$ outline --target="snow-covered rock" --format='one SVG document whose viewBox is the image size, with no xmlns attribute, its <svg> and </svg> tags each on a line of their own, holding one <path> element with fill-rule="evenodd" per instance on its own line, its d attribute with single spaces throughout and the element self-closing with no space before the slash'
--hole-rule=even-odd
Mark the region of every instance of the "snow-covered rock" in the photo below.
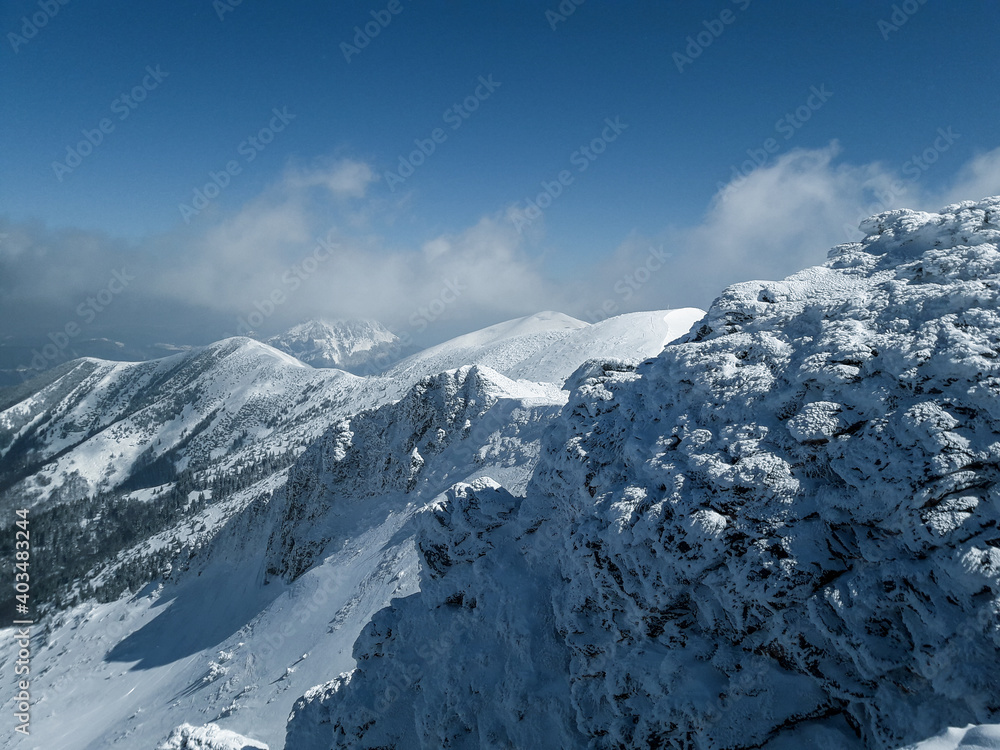
<svg viewBox="0 0 1000 750">
<path fill-rule="evenodd" d="M 587 364 L 570 379 L 570 401 L 545 435 L 543 454 L 522 501 L 485 482 L 455 486 L 431 509 L 417 544 L 423 557 L 420 591 L 377 614 L 355 644 L 357 669 L 302 696 L 289 719 L 287 748 L 543 746 L 618 748 L 900 747 L 970 723 L 987 724 L 1000 716 L 996 655 L 1000 646 L 1000 299 L 1000 198 L 949 206 L 936 214 L 894 210 L 865 221 L 866 239 L 832 249 L 828 263 L 777 282 L 748 282 L 727 288 L 695 330 L 646 363 Z"/>
<path fill-rule="evenodd" d="M 268 750 L 268 745 L 249 739 L 229 730 L 222 729 L 214 724 L 197 727 L 187 724 L 183 724 L 175 729 L 165 741 L 157 746 L 157 750 Z"/>
<path fill-rule="evenodd" d="M 469 366 L 422 379 L 399 401 L 333 424 L 323 439 L 316 442 L 291 471 L 287 487 L 273 507 L 280 514 L 268 545 L 268 575 L 293 580 L 310 567 L 334 538 L 346 538 L 345 518 L 370 511 L 380 515 L 401 508 L 416 495 L 431 499 L 455 481 L 482 465 L 501 478 L 515 491 L 522 491 L 536 459 L 543 426 L 558 414 L 566 395 L 556 386 L 513 381 L 485 367 Z M 387 497 L 400 497 L 399 508 L 390 507 Z"/>
<path fill-rule="evenodd" d="M 972 725 L 962 728 L 950 728 L 940 735 L 906 747 L 902 750 L 1000 750 L 1000 725 Z"/>
<path fill-rule="evenodd" d="M 533 573 L 520 551 L 521 544 L 510 521 L 521 502 L 490 478 L 481 478 L 470 483 L 458 483 L 421 515 L 419 551 L 424 565 L 420 593 L 399 600 L 373 618 L 355 647 L 358 668 L 308 692 L 295 704 L 288 726 L 286 748 L 352 747 L 569 748 L 581 745 L 568 697 L 570 687 L 565 650 L 556 635 L 550 607 L 545 606 L 551 577 Z M 440 679 L 442 673 L 454 669 L 452 679 Z"/>
</svg>

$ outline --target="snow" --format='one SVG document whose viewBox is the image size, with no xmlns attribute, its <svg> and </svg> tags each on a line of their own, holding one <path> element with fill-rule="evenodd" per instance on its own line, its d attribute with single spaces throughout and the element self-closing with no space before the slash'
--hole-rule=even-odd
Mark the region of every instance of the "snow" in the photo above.
<svg viewBox="0 0 1000 750">
<path fill-rule="evenodd" d="M 950 728 L 940 735 L 904 748 L 904 750 L 1000 750 L 1000 724 L 978 726 L 970 725 L 964 728 Z"/>
<path fill-rule="evenodd" d="M 213 723 L 277 747 L 283 746 L 285 723 L 292 702 L 310 687 L 354 666 L 351 646 L 373 613 L 385 607 L 392 597 L 414 593 L 416 558 L 411 521 L 416 513 L 455 480 L 475 481 L 483 472 L 500 477 L 522 491 L 538 456 L 540 431 L 559 411 L 567 395 L 556 386 L 513 381 L 486 368 L 466 367 L 421 381 L 403 399 L 351 418 L 345 427 L 332 416 L 328 436 L 305 452 L 291 474 L 274 474 L 121 554 L 122 561 L 170 545 L 202 545 L 189 570 L 176 568 L 166 580 L 109 605 L 84 604 L 60 615 L 34 657 L 40 675 L 36 678 L 31 747 L 95 748 L 154 746 L 179 725 Z M 303 570 L 285 576 L 267 569 L 293 559 L 279 552 L 284 539 L 298 539 L 305 550 L 320 534 L 329 536 Z M 379 440 L 379 456 L 399 457 L 403 471 L 394 475 L 352 445 L 371 446 Z M 411 471 L 409 456 L 416 447 L 425 461 L 415 476 Z M 297 516 L 304 503 L 310 515 Z"/>
<path fill-rule="evenodd" d="M 160 495 L 168 491 L 172 486 L 170 483 L 142 489 L 129 493 L 125 496 L 129 499 L 138 502 L 150 503 Z M 196 496 L 198 493 L 191 493 Z"/>
<path fill-rule="evenodd" d="M 412 356 L 377 376 L 308 367 L 262 343 L 237 338 L 149 363 L 82 362 L 0 414 L 0 449 L 15 450 L 30 438 L 52 484 L 35 475 L 12 490 L 55 503 L 59 486 L 111 487 L 145 456 L 173 456 L 206 481 L 226 468 L 289 450 L 295 461 L 96 567 L 97 580 L 152 549 L 182 545 L 193 551 L 164 577 L 109 604 L 86 602 L 51 616 L 33 639 L 33 724 L 26 748 L 232 748 L 515 747 L 870 748 L 935 750 L 1000 746 L 995 664 L 1000 642 L 1000 312 L 1000 198 L 924 212 L 891 211 L 867 221 L 865 240 L 835 247 L 825 264 L 779 281 L 750 281 L 727 288 L 709 309 L 633 313 L 591 325 L 553 312 L 509 321 Z M 136 502 L 157 502 L 153 487 L 130 494 Z M 11 673 L 13 654 L 3 651 L 0 671 Z"/>
<path fill-rule="evenodd" d="M 620 357 L 638 361 L 657 354 L 666 343 L 684 334 L 705 313 L 693 307 L 676 310 L 623 314 L 592 325 L 559 313 L 547 312 L 508 321 L 450 340 L 406 358 L 388 370 L 386 376 L 392 378 L 411 378 L 415 375 L 431 374 L 474 363 L 489 367 L 511 378 L 560 384 L 588 358 Z"/>
<path fill-rule="evenodd" d="M 694 308 L 682 308 L 677 310 L 631 313 L 620 315 L 588 326 L 575 328 L 558 340 L 536 352 L 504 371 L 508 377 L 562 383 L 587 359 L 625 358 L 635 363 L 658 354 L 666 344 L 687 333 L 694 324 L 704 316 L 704 311 Z"/>
<path fill-rule="evenodd" d="M 523 360 L 559 341 L 573 331 L 588 326 L 585 322 L 557 313 L 547 312 L 511 320 L 460 336 L 407 357 L 386 371 L 386 376 L 392 378 L 409 378 L 441 372 L 473 363 L 484 365 L 505 374 Z"/>
<path fill-rule="evenodd" d="M 172 732 L 169 738 L 157 746 L 157 750 L 269 750 L 267 745 L 254 741 L 230 731 L 222 729 L 214 724 L 197 727 L 187 724 L 183 724 Z"/>
</svg>

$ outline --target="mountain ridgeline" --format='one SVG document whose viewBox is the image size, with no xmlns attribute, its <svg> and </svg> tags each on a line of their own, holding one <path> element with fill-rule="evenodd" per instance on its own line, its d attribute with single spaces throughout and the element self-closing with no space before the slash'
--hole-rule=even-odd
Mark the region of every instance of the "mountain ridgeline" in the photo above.
<svg viewBox="0 0 1000 750">
<path fill-rule="evenodd" d="M 154 362 L 116 363 L 86 358 L 47 374 L 0 405 L 0 504 L 31 507 L 45 628 L 35 649 L 33 740 L 42 748 L 338 748 L 901 748 L 941 735 L 923 747 L 996 746 L 1000 688 L 995 662 L 1000 642 L 1000 197 L 949 206 L 937 213 L 892 210 L 863 222 L 864 240 L 834 247 L 826 263 L 783 279 L 729 286 L 709 309 L 627 314 L 592 325 L 553 312 L 502 323 L 365 371 L 365 357 L 396 345 L 375 326 L 350 332 L 309 324 L 273 345 L 234 338 Z"/>
</svg>

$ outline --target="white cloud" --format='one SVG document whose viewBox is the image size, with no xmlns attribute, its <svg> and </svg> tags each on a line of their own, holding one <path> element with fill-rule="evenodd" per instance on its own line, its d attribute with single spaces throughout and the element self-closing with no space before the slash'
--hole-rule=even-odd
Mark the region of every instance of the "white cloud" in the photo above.
<svg viewBox="0 0 1000 750">
<path fill-rule="evenodd" d="M 379 179 L 368 163 L 350 159 L 343 159 L 327 166 L 309 169 L 289 169 L 285 177 L 285 186 L 292 189 L 299 188 L 324 187 L 336 198 L 363 198 L 369 185 Z"/>
<path fill-rule="evenodd" d="M 56 324 L 73 319 L 72 307 L 107 283 L 108 274 L 126 262 L 137 280 L 98 321 L 103 327 L 158 325 L 157 340 L 171 340 L 170 327 L 207 336 L 236 333 L 238 321 L 262 309 L 260 332 L 272 332 L 312 316 L 377 318 L 398 330 L 427 340 L 545 309 L 555 309 L 590 320 L 633 310 L 708 305 L 726 284 L 756 278 L 779 278 L 824 260 L 829 246 L 861 237 L 856 224 L 872 213 L 903 206 L 935 209 L 949 202 L 1000 192 L 1000 149 L 978 155 L 959 170 L 948 189 L 932 193 L 923 174 L 914 179 L 878 163 L 857 165 L 841 160 L 836 142 L 824 148 L 792 150 L 719 192 L 697 224 L 666 229 L 651 236 L 633 232 L 600 262 L 584 264 L 577 258 L 547 257 L 541 220 L 522 236 L 500 210 L 464 228 L 401 246 L 387 242 L 374 229 L 393 225 L 408 210 L 369 190 L 376 177 L 365 163 L 348 159 L 311 169 L 289 168 L 277 182 L 236 212 L 130 246 L 102 235 L 80 231 L 50 231 L 38 224 L 0 222 L 0 330 L 0 334 L 17 332 L 40 311 L 52 310 Z M 557 279 L 546 276 L 541 259 L 560 270 Z"/>
<path fill-rule="evenodd" d="M 981 198 L 1000 194 L 1000 147 L 990 151 L 978 154 L 960 170 L 951 189 L 946 192 L 941 200 L 942 205 L 965 200 L 977 200 Z"/>
<path fill-rule="evenodd" d="M 840 147 L 835 141 L 825 148 L 795 149 L 721 189 L 697 225 L 667 230 L 653 236 L 630 235 L 591 278 L 592 300 L 611 303 L 618 311 L 708 304 L 727 284 L 754 279 L 779 279 L 808 266 L 823 263 L 831 246 L 861 238 L 858 224 L 872 214 L 899 207 L 935 210 L 946 204 L 1000 193 L 1000 148 L 978 155 L 959 170 L 948 191 L 929 190 L 925 173 L 901 172 L 876 162 L 858 165 L 839 161 Z M 664 254 L 669 254 L 662 268 L 650 271 Z"/>
<path fill-rule="evenodd" d="M 773 165 L 756 170 L 740 184 L 717 197 L 699 226 L 681 232 L 676 242 L 684 248 L 687 261 L 686 273 L 699 290 L 707 294 L 719 291 L 719 281 L 725 279 L 726 283 L 753 278 L 780 278 L 803 267 L 823 262 L 831 245 L 859 238 L 856 226 L 872 209 L 883 210 L 903 204 L 914 197 L 911 191 L 888 193 L 883 191 L 892 181 L 890 174 L 879 164 L 857 165 L 834 163 L 840 149 L 835 143 L 823 149 L 797 149 L 779 157 Z M 879 195 L 886 195 L 885 205 L 872 205 Z"/>
<path fill-rule="evenodd" d="M 730 283 L 753 279 L 780 279 L 803 268 L 824 262 L 830 246 L 862 238 L 857 225 L 870 215 L 895 208 L 935 210 L 948 203 L 1000 193 L 1000 149 L 981 154 L 962 167 L 947 191 L 931 189 L 926 173 L 894 169 L 880 163 L 854 164 L 840 160 L 840 149 L 836 141 L 821 149 L 794 149 L 719 191 L 698 225 L 665 231 L 653 237 L 632 237 L 619 248 L 604 271 L 605 277 L 621 279 L 641 262 L 650 247 L 664 246 L 672 255 L 669 267 L 632 295 L 628 309 L 648 309 L 662 306 L 705 305 Z"/>
<path fill-rule="evenodd" d="M 274 186 L 236 214 L 219 221 L 194 238 L 155 275 L 155 294 L 192 306 L 215 311 L 231 321 L 227 333 L 236 333 L 244 320 L 262 332 L 278 330 L 309 317 L 373 317 L 410 334 L 424 333 L 432 325 L 453 331 L 533 312 L 540 300 L 558 300 L 558 286 L 542 280 L 515 230 L 497 217 L 485 217 L 463 231 L 431 238 L 415 248 L 389 247 L 380 237 L 360 228 L 353 208 L 325 205 L 320 208 L 299 193 L 303 184 L 320 184 L 298 174 Z M 352 167 L 352 174 L 365 173 Z M 265 309 L 268 315 L 253 315 Z"/>
</svg>

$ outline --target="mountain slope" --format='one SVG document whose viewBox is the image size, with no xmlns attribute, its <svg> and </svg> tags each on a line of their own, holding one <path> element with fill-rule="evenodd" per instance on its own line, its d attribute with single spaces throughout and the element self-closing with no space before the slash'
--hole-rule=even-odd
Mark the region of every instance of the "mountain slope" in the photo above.
<svg viewBox="0 0 1000 750">
<path fill-rule="evenodd" d="M 426 515 L 419 538 L 421 591 L 378 613 L 355 644 L 356 670 L 302 696 L 289 722 L 287 748 L 524 746 L 526 736 L 548 737 L 557 747 L 892 747 L 930 737 L 951 726 L 995 721 L 1000 712 L 995 656 L 1000 643 L 1000 493 L 1000 313 L 1000 198 L 948 207 L 938 214 L 894 210 L 866 221 L 864 241 L 834 248 L 827 264 L 776 282 L 751 282 L 727 288 L 695 331 L 637 368 L 619 363 L 585 365 L 571 380 L 570 402 L 545 436 L 545 448 L 523 501 L 487 484 L 457 485 Z"/>
<path fill-rule="evenodd" d="M 141 484 L 137 473 L 160 462 L 164 482 L 182 467 L 203 469 L 216 466 L 220 457 L 258 459 L 264 454 L 260 444 L 267 439 L 271 453 L 298 450 L 322 431 L 331 404 L 357 409 L 358 397 L 373 405 L 379 401 L 378 391 L 364 381 L 339 371 L 315 371 L 292 357 L 251 339 L 233 338 L 186 353 L 144 363 L 114 363 L 88 359 L 76 361 L 65 374 L 31 396 L 0 412 L 0 456 L 3 460 L 2 480 L 19 502 L 44 502 L 55 497 L 69 498 L 117 487 L 132 477 Z M 314 394 L 307 403 L 301 394 Z"/>
<path fill-rule="evenodd" d="M 560 409 L 566 394 L 553 385 L 516 383 L 485 367 L 469 366 L 422 379 L 398 402 L 335 424 L 292 469 L 284 505 L 268 544 L 268 574 L 292 581 L 308 569 L 333 539 L 349 537 L 344 518 L 371 506 L 375 513 L 385 513 L 385 503 L 372 505 L 366 498 L 413 492 L 421 482 L 431 497 L 447 488 L 454 478 L 451 470 L 429 471 L 428 463 L 445 467 L 493 464 L 493 471 L 512 491 L 522 491 L 529 474 L 520 469 L 512 475 L 503 467 L 533 466 L 541 424 L 550 420 Z M 474 426 L 485 433 L 478 437 L 472 434 Z"/>
<path fill-rule="evenodd" d="M 273 747 L 281 747 L 289 707 L 296 696 L 329 675 L 353 667 L 350 646 L 371 616 L 395 596 L 415 591 L 412 517 L 454 481 L 474 481 L 483 474 L 499 476 L 511 491 L 523 491 L 538 456 L 541 434 L 561 408 L 566 394 L 555 387 L 516 383 L 484 368 L 469 367 L 419 381 L 403 399 L 335 422 L 290 467 L 236 493 L 212 537 L 166 577 L 124 598 L 104 604 L 87 602 L 53 617 L 34 655 L 33 746 L 66 748 L 153 747 L 180 725 L 214 722 Z M 181 728 L 174 740 L 218 733 Z M 0 653 L 0 668 L 12 669 L 8 653 Z"/>
<path fill-rule="evenodd" d="M 33 507 L 37 562 L 49 572 L 33 589 L 37 604 L 61 606 L 92 596 L 105 601 L 156 578 L 196 553 L 248 502 L 245 490 L 277 478 L 329 426 L 364 409 L 395 401 L 443 361 L 495 361 L 514 339 L 552 324 L 539 320 L 502 325 L 465 337 L 479 340 L 473 352 L 465 344 L 436 347 L 437 354 L 392 377 L 357 377 L 336 369 L 315 369 L 288 355 L 252 339 L 235 338 L 151 362 L 115 363 L 89 359 L 69 363 L 9 393 L 0 408 L 0 508 Z M 660 349 L 660 333 L 655 327 L 619 325 L 611 323 L 604 346 L 626 357 L 637 348 Z M 11 543 L 0 541 L 0 555 L 13 556 Z M 0 608 L 14 596 L 10 590 L 0 598 Z M 629 337 L 618 335 L 627 328 L 634 328 Z M 601 347 L 600 335 L 590 338 Z"/>
<path fill-rule="evenodd" d="M 402 360 L 388 369 L 385 374 L 389 378 L 410 377 L 416 374 L 424 375 L 456 368 L 472 363 L 481 364 L 502 373 L 538 351 L 554 344 L 575 330 L 587 327 L 586 323 L 557 312 L 545 312 L 504 322 L 460 336 L 416 353 Z"/>
<path fill-rule="evenodd" d="M 692 307 L 678 310 L 623 314 L 592 325 L 559 313 L 546 312 L 508 321 L 453 339 L 410 356 L 385 371 L 386 377 L 410 379 L 416 374 L 430 374 L 470 364 L 483 365 L 511 378 L 560 384 L 588 358 L 612 356 L 637 361 L 659 353 L 665 343 L 684 334 L 705 313 Z"/>
<path fill-rule="evenodd" d="M 621 358 L 636 362 L 657 355 L 666 344 L 687 333 L 694 324 L 704 316 L 704 311 L 696 308 L 681 308 L 676 310 L 629 313 L 609 318 L 594 324 L 574 329 L 559 339 L 503 371 L 509 377 L 562 384 L 586 359 Z"/>
<path fill-rule="evenodd" d="M 523 493 L 536 459 L 541 435 L 566 400 L 558 385 L 513 381 L 477 363 L 508 347 L 511 330 L 493 330 L 461 357 L 438 348 L 444 362 L 470 358 L 470 365 L 439 375 L 433 358 L 401 375 L 358 377 L 336 369 L 315 369 L 263 343 L 239 337 L 151 362 L 118 363 L 89 359 L 69 363 L 5 394 L 0 410 L 0 492 L 7 506 L 31 504 L 32 564 L 42 572 L 32 580 L 32 601 L 44 624 L 33 656 L 33 734 L 40 747 L 89 748 L 153 746 L 172 732 L 173 742 L 213 742 L 219 732 L 181 726 L 214 722 L 279 748 L 291 701 L 310 686 L 354 665 L 350 645 L 367 621 L 394 596 L 415 590 L 412 516 L 455 481 L 473 481 L 487 473 L 512 493 Z M 606 329 L 613 342 L 591 341 L 625 358 L 636 358 L 635 345 L 658 351 L 662 332 L 654 326 L 635 326 L 631 338 L 612 326 Z M 13 560 L 13 531 L 0 537 L 0 559 Z M 513 335 L 523 335 L 530 325 L 513 326 Z"/>
</svg>

